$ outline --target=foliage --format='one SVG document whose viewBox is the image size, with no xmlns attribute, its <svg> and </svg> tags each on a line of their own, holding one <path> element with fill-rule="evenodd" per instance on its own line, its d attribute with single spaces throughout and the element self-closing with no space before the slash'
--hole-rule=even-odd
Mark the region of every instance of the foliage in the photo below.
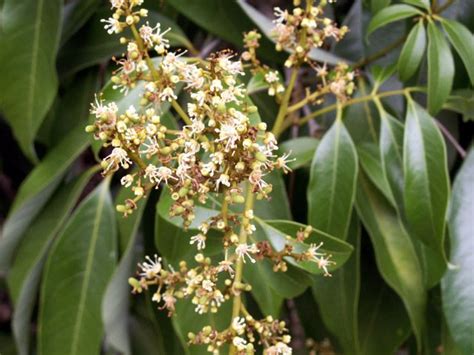
<svg viewBox="0 0 474 355">
<path fill-rule="evenodd" d="M 222 352 L 287 351 L 290 344 L 294 353 L 389 354 L 403 348 L 411 354 L 473 354 L 474 346 L 473 235 L 472 231 L 474 154 L 471 144 L 474 112 L 474 7 L 470 0 L 339 0 L 334 5 L 323 1 L 301 1 L 187 0 L 144 1 L 149 13 L 138 10 L 132 14 L 119 11 L 123 4 L 140 5 L 139 0 L 113 0 L 112 4 L 98 0 L 0 0 L 0 110 L 2 117 L 2 170 L 0 178 L 4 217 L 0 242 L 0 294 L 1 354 L 151 354 L 200 354 L 220 348 Z M 207 152 L 193 153 L 202 187 L 180 178 L 176 163 L 189 155 L 195 141 Z M 198 286 L 189 286 L 189 275 L 208 277 L 217 298 L 211 304 Z M 224 133 L 223 118 L 230 114 L 242 116 L 238 130 Z M 212 268 L 225 260 L 237 271 L 218 279 Z M 227 102 L 209 99 L 228 87 L 234 91 Z M 115 12 L 122 22 L 110 19 L 109 35 L 100 21 Z M 155 36 L 148 37 L 139 30 L 148 21 Z M 276 24 L 269 4 L 279 6 Z M 140 134 L 126 139 L 127 128 Z M 196 98 L 203 84 L 204 99 Z M 219 151 L 225 159 L 208 156 Z"/>
</svg>

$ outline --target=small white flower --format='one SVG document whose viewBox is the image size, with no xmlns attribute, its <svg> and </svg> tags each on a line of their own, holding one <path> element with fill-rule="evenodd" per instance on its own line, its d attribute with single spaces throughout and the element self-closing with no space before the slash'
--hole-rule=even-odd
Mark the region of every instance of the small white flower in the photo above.
<svg viewBox="0 0 474 355">
<path fill-rule="evenodd" d="M 325 254 L 318 251 L 322 246 L 323 244 L 322 242 L 318 244 L 316 244 L 312 243 L 307 250 L 306 253 L 310 258 L 314 260 L 318 260 L 319 256 L 321 256 Z"/>
<path fill-rule="evenodd" d="M 267 355 L 291 355 L 292 353 L 292 349 L 286 344 L 282 342 L 279 342 L 274 345 L 266 349 L 264 353 Z"/>
<path fill-rule="evenodd" d="M 123 5 L 125 1 L 126 0 L 110 0 L 112 7 L 113 8 L 120 9 Z"/>
<path fill-rule="evenodd" d="M 122 30 L 122 26 L 120 22 L 112 17 L 111 17 L 107 19 L 101 19 L 100 23 L 101 22 L 105 23 L 104 28 L 105 29 L 106 29 L 109 34 L 117 33 L 117 34 L 121 32 Z"/>
<path fill-rule="evenodd" d="M 229 176 L 226 174 L 221 174 L 216 182 L 216 190 L 218 190 L 221 184 L 228 187 L 230 186 Z"/>
<path fill-rule="evenodd" d="M 223 89 L 222 82 L 218 79 L 213 79 L 210 86 L 210 90 L 214 92 L 219 91 L 221 91 Z"/>
<path fill-rule="evenodd" d="M 139 268 L 143 271 L 139 275 L 150 279 L 157 276 L 161 270 L 162 268 L 161 262 L 161 258 L 159 258 L 155 253 L 153 261 L 148 255 L 144 258 L 149 262 L 143 262 L 142 264 L 138 264 Z"/>
<path fill-rule="evenodd" d="M 117 147 L 112 150 L 111 154 L 104 158 L 103 160 L 107 165 L 104 170 L 104 172 L 112 171 L 116 171 L 117 170 L 119 165 L 124 169 L 128 169 L 130 165 L 132 162 L 128 157 L 127 153 L 124 149 Z"/>
<path fill-rule="evenodd" d="M 232 342 L 235 347 L 236 347 L 238 351 L 241 351 L 245 350 L 247 343 L 248 342 L 244 339 L 240 337 L 234 337 Z"/>
<path fill-rule="evenodd" d="M 287 10 L 282 10 L 281 8 L 277 7 L 275 7 L 274 10 L 274 14 L 276 18 L 276 19 L 272 21 L 277 24 L 282 24 L 282 23 L 287 21 L 289 14 Z"/>
<path fill-rule="evenodd" d="M 121 181 L 121 185 L 123 185 L 125 187 L 130 187 L 133 182 L 134 178 L 133 175 L 128 174 L 124 176 L 123 176 L 120 181 Z"/>
<path fill-rule="evenodd" d="M 209 292 L 213 292 L 215 284 L 215 283 L 211 282 L 213 281 L 208 280 L 204 280 L 202 283 L 202 288 L 207 291 Z"/>
<path fill-rule="evenodd" d="M 256 244 L 250 244 L 252 245 L 244 244 L 240 244 L 236 247 L 235 251 L 238 257 L 238 258 L 242 259 L 244 263 L 246 262 L 245 257 L 246 257 L 253 263 L 257 262 L 256 261 L 251 255 L 256 253 L 259 251 L 256 246 Z"/>
<path fill-rule="evenodd" d="M 244 318 L 242 317 L 235 317 L 232 322 L 232 327 L 237 333 L 239 335 L 243 334 L 245 329 L 246 323 Z"/>
<path fill-rule="evenodd" d="M 270 84 L 279 81 L 279 78 L 278 71 L 269 71 L 269 72 L 265 74 L 265 81 Z"/>
<path fill-rule="evenodd" d="M 157 167 L 152 164 L 149 164 L 146 168 L 144 177 L 149 179 L 152 182 L 157 184 L 157 187 L 163 180 L 167 185 L 169 179 L 178 180 L 171 174 L 173 174 L 172 170 L 164 166 Z"/>
<path fill-rule="evenodd" d="M 206 239 L 207 239 L 205 235 L 201 233 L 200 233 L 196 235 L 192 237 L 191 236 L 190 243 L 192 245 L 196 243 L 197 247 L 198 251 L 199 250 L 205 249 L 206 245 Z"/>
<path fill-rule="evenodd" d="M 168 101 L 170 102 L 177 99 L 177 97 L 174 91 L 171 87 L 165 87 L 159 95 L 160 100 L 163 101 Z"/>
</svg>

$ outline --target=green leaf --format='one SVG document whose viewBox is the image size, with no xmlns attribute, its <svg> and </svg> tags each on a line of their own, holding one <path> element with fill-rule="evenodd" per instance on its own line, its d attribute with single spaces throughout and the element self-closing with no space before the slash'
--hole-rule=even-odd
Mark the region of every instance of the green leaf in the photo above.
<svg viewBox="0 0 474 355">
<path fill-rule="evenodd" d="M 312 289 L 314 297 L 318 303 L 321 316 L 327 329 L 332 333 L 345 354 L 359 354 L 358 311 L 360 280 L 360 225 L 355 212 L 352 215 L 347 241 L 354 247 L 354 251 L 347 262 L 340 268 L 332 273 L 332 277 L 328 278 L 314 277 Z M 337 312 L 333 311 L 337 308 Z"/>
<path fill-rule="evenodd" d="M 351 138 L 342 121 L 337 119 L 321 141 L 315 153 L 311 168 L 310 180 L 307 191 L 308 207 L 308 221 L 310 225 L 342 240 L 346 239 L 355 192 L 355 187 L 358 167 L 356 150 Z"/>
<path fill-rule="evenodd" d="M 394 200 L 393 201 L 399 212 L 403 212 L 403 188 L 404 184 L 403 167 L 403 141 L 404 129 L 403 124 L 399 122 L 396 118 L 387 113 L 382 106 L 379 106 L 379 111 L 381 119 L 380 133 L 379 148 L 381 157 L 382 169 Z"/>
<path fill-rule="evenodd" d="M 474 67 L 472 61 L 474 57 L 474 36 L 465 26 L 458 22 L 446 19 L 443 19 L 441 23 L 447 35 L 449 40 L 458 53 L 462 60 L 468 73 L 472 85 L 474 85 Z"/>
<path fill-rule="evenodd" d="M 282 251 L 287 243 L 293 247 L 293 251 L 297 253 L 303 253 L 309 248 L 310 244 L 318 244 L 322 242 L 321 252 L 332 256 L 331 259 L 334 263 L 327 268 L 330 272 L 339 268 L 348 260 L 353 250 L 351 245 L 328 234 L 319 230 L 313 228 L 309 236 L 304 242 L 300 242 L 295 239 L 298 232 L 304 230 L 306 226 L 296 222 L 281 220 L 262 220 L 256 217 L 256 220 L 263 230 L 267 239 L 276 251 Z M 309 261 L 295 261 L 293 258 L 287 257 L 286 261 L 291 264 L 310 273 L 319 275 L 325 272 L 319 268 L 315 262 Z M 289 235 L 292 239 L 287 238 Z"/>
<path fill-rule="evenodd" d="M 442 107 L 451 91 L 455 70 L 453 57 L 449 46 L 440 30 L 437 28 L 435 23 L 429 21 L 428 26 L 428 80 L 427 84 L 428 88 L 428 110 L 433 115 L 437 113 Z"/>
<path fill-rule="evenodd" d="M 266 89 L 269 87 L 269 84 L 265 81 L 264 74 L 260 71 L 256 73 L 256 74 L 252 76 L 247 85 L 247 94 L 250 95 Z"/>
<path fill-rule="evenodd" d="M 259 299 L 259 294 L 252 291 L 261 310 L 268 308 L 270 303 L 276 303 L 280 297 L 285 298 L 293 298 L 303 293 L 311 284 L 311 280 L 308 274 L 304 271 L 288 263 L 288 270 L 285 272 L 277 272 L 273 271 L 273 263 L 267 259 L 262 259 L 253 264 L 248 264 L 244 269 L 244 274 L 251 277 L 245 279 L 249 281 L 252 279 L 252 275 L 248 275 L 248 273 L 254 274 L 253 279 L 258 283 L 262 283 L 268 286 L 273 292 L 268 292 L 267 290 L 268 295 L 273 294 L 277 295 L 276 299 L 271 300 L 266 300 L 267 305 L 261 305 L 264 300 Z M 255 232 L 252 236 L 257 242 L 268 241 L 268 236 L 261 223 L 257 223 Z M 258 274 L 258 278 L 254 276 Z M 251 287 L 255 287 L 253 283 Z"/>
<path fill-rule="evenodd" d="M 3 234 L 0 240 L 0 270 L 6 271 L 10 264 L 12 256 L 26 229 L 48 200 L 60 182 L 67 169 L 76 158 L 85 148 L 88 142 L 88 137 L 83 128 L 81 127 L 71 132 L 55 147 L 50 151 L 39 165 L 33 170 L 22 184 L 3 227 Z"/>
<path fill-rule="evenodd" d="M 176 303 L 176 315 L 172 317 L 172 322 L 179 339 L 180 339 L 184 349 L 185 354 L 194 355 L 208 355 L 207 346 L 205 345 L 188 345 L 188 338 L 187 334 L 191 332 L 195 333 L 201 330 L 205 326 L 211 325 L 210 326 L 221 331 L 227 328 L 231 324 L 232 306 L 232 302 L 228 300 L 222 304 L 218 313 L 211 313 L 199 314 L 194 311 L 195 306 L 190 299 L 183 299 Z M 223 354 L 227 354 L 225 345 L 221 351 Z"/>
<path fill-rule="evenodd" d="M 362 168 L 369 178 L 375 185 L 384 195 L 390 202 L 394 206 L 396 206 L 395 200 L 385 175 L 380 153 L 378 146 L 374 143 L 365 142 L 358 144 L 357 149 L 360 164 Z"/>
<path fill-rule="evenodd" d="M 406 217 L 413 235 L 435 251 L 444 251 L 445 220 L 449 196 L 449 181 L 447 167 L 446 147 L 442 136 L 438 129 L 434 119 L 419 105 L 410 99 L 408 105 L 405 129 L 403 154 L 404 170 L 404 196 Z"/>
<path fill-rule="evenodd" d="M 81 204 L 53 246 L 46 264 L 41 292 L 38 343 L 38 354 L 95 354 L 99 352 L 101 344 L 103 329 L 100 313 L 102 298 L 116 262 L 116 234 L 114 210 L 109 194 L 108 183 L 104 182 Z"/>
<path fill-rule="evenodd" d="M 467 89 L 454 90 L 452 94 L 448 98 L 443 107 L 444 108 L 458 113 L 464 116 L 463 117 L 464 121 L 474 120 L 474 91 Z"/>
<path fill-rule="evenodd" d="M 401 0 L 405 3 L 420 7 L 426 10 L 430 10 L 430 4 L 429 0 Z"/>
<path fill-rule="evenodd" d="M 465 354 L 472 354 L 474 350 L 474 285 L 472 279 L 474 264 L 474 255 L 472 251 L 474 247 L 472 220 L 474 213 L 474 190 L 472 186 L 474 171 L 474 151 L 472 147 L 464 162 L 454 182 L 448 221 L 451 238 L 451 250 L 450 261 L 456 266 L 448 271 L 442 281 L 442 292 L 444 312 L 450 332 L 456 343 Z"/>
<path fill-rule="evenodd" d="M 77 128 L 83 130 L 88 121 L 90 110 L 90 104 L 94 98 L 94 94 L 97 90 L 98 86 L 98 79 L 99 77 L 97 69 L 95 68 L 80 73 L 79 77 L 74 80 L 73 86 L 69 87 L 59 101 L 55 116 L 54 123 L 50 131 L 50 141 L 52 145 L 56 145 L 61 138 L 65 136 L 68 132 Z"/>
<path fill-rule="evenodd" d="M 264 276 L 270 272 L 274 273 L 272 266 L 268 263 L 264 263 L 263 260 L 254 264 L 246 266 L 243 271 L 243 276 L 246 283 L 252 285 L 252 295 L 254 298 L 263 314 L 277 317 L 279 316 L 284 299 L 278 292 L 274 290 L 269 283 L 269 279 Z M 267 272 L 267 268 L 271 268 Z"/>
<path fill-rule="evenodd" d="M 356 203 L 358 213 L 371 238 L 374 247 L 378 269 L 384 279 L 397 293 L 401 297 L 409 315 L 410 321 L 417 340 L 419 350 L 421 347 L 421 340 L 425 325 L 424 318 L 426 303 L 426 292 L 422 286 L 423 280 L 420 264 L 413 245 L 397 213 L 385 198 L 378 192 L 362 172 L 359 176 Z"/>
<path fill-rule="evenodd" d="M 423 15 L 423 12 L 412 6 L 403 4 L 395 4 L 387 7 L 378 12 L 371 20 L 368 26 L 367 31 L 366 37 L 379 28 L 393 22 L 417 15 Z"/>
<path fill-rule="evenodd" d="M 367 355 L 395 354 L 411 332 L 410 322 L 403 304 L 398 296 L 381 278 L 378 274 L 376 266 L 366 263 L 362 263 L 361 278 L 361 288 L 359 300 L 359 320 L 360 354 Z"/>
<path fill-rule="evenodd" d="M 370 8 L 372 13 L 375 14 L 381 10 L 386 7 L 390 4 L 391 0 L 371 0 L 370 3 Z"/>
<path fill-rule="evenodd" d="M 294 161 L 290 161 L 288 165 L 290 169 L 297 169 L 309 165 L 319 144 L 320 140 L 315 138 L 309 137 L 298 137 L 282 142 L 279 146 L 279 150 L 282 154 L 286 153 L 290 153 L 290 159 L 294 159 Z"/>
<path fill-rule="evenodd" d="M 138 230 L 146 204 L 146 200 L 141 199 L 137 204 L 137 208 L 132 215 L 125 217 L 120 213 L 116 212 L 116 217 L 118 226 L 119 242 L 119 249 L 122 255 L 117 267 L 112 277 L 107 286 L 102 303 L 101 309 L 106 341 L 111 347 L 122 354 L 127 355 L 132 354 L 131 344 L 130 343 L 128 322 L 129 316 L 129 309 L 130 287 L 127 281 L 129 277 L 133 274 L 133 268 L 135 260 L 135 246 L 138 235 Z M 117 204 L 122 204 L 125 199 L 129 198 L 133 198 L 133 193 L 130 189 L 122 187 L 116 198 Z"/>
<path fill-rule="evenodd" d="M 57 91 L 57 79 L 55 63 L 61 25 L 61 10 L 63 1 L 57 0 L 27 0 L 23 1 L 9 0 L 2 0 L 2 19 L 0 41 L 0 88 L 2 92 L 0 98 L 0 110 L 11 126 L 15 137 L 26 156 L 33 161 L 37 161 L 36 153 L 33 144 L 36 134 L 52 103 Z"/>
<path fill-rule="evenodd" d="M 30 323 L 33 312 L 43 266 L 51 244 L 68 217 L 90 177 L 97 169 L 93 168 L 85 172 L 79 177 L 68 183 L 63 183 L 54 194 L 25 233 L 24 237 L 16 252 L 13 264 L 7 278 L 10 295 L 14 305 L 14 312 L 12 322 L 12 328 L 20 354 L 28 354 L 30 330 Z"/>
<path fill-rule="evenodd" d="M 405 82 L 413 76 L 419 67 L 423 58 L 426 48 L 426 32 L 423 21 L 419 21 L 411 30 L 405 43 L 403 46 L 398 62 L 398 68 L 400 79 Z"/>
<path fill-rule="evenodd" d="M 61 40 L 61 45 L 68 41 L 71 37 L 74 34 L 81 28 L 94 13 L 100 5 L 100 0 L 74 0 L 68 2 L 64 5 L 63 16 L 64 17 L 62 29 Z"/>
</svg>

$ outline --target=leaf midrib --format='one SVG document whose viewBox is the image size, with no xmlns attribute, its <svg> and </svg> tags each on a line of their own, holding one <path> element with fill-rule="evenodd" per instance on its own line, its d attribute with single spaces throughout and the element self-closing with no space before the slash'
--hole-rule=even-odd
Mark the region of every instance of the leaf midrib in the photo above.
<svg viewBox="0 0 474 355">
<path fill-rule="evenodd" d="M 28 103 L 26 110 L 27 124 L 28 122 L 31 130 L 31 126 L 33 114 L 33 104 L 35 96 L 34 91 L 36 87 L 37 63 L 35 59 L 38 55 L 39 48 L 40 26 L 42 20 L 43 14 L 44 0 L 39 0 L 37 8 L 34 26 L 34 34 L 32 47 L 31 64 L 31 69 L 29 77 L 28 93 L 27 97 Z"/>
<path fill-rule="evenodd" d="M 71 344 L 71 350 L 70 354 L 73 355 L 77 354 L 79 335 L 83 318 L 82 315 L 84 310 L 86 297 L 87 287 L 83 287 L 88 284 L 92 271 L 92 265 L 94 260 L 93 256 L 95 255 L 95 247 L 97 243 L 99 235 L 99 222 L 103 213 L 103 207 L 105 203 L 105 197 L 108 190 L 104 186 L 99 196 L 99 200 L 97 206 L 92 233 L 92 237 L 88 252 L 86 263 L 86 267 L 83 280 L 81 283 L 81 293 L 79 299 L 79 305 L 73 333 L 73 338 Z"/>
</svg>

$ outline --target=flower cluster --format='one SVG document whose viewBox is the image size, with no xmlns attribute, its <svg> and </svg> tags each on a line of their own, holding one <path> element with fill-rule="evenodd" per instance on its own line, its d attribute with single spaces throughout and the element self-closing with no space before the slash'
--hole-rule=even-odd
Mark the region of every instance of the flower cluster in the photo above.
<svg viewBox="0 0 474 355">
<path fill-rule="evenodd" d="M 292 339 L 287 333 L 286 325 L 284 321 L 275 320 L 270 316 L 256 321 L 249 313 L 246 317 L 234 317 L 229 328 L 223 331 L 219 331 L 209 326 L 206 326 L 196 334 L 192 333 L 188 333 L 189 343 L 199 345 L 207 345 L 207 351 L 218 354 L 221 347 L 225 344 L 232 344 L 236 349 L 238 354 L 254 354 L 257 346 L 263 346 L 265 350 L 265 355 L 287 355 L 292 354 L 292 350 L 288 345 Z"/>
<path fill-rule="evenodd" d="M 348 32 L 348 28 L 344 26 L 340 28 L 330 18 L 324 17 L 324 9 L 328 1 L 320 1 L 318 6 L 312 6 L 313 1 L 307 1 L 306 8 L 296 7 L 291 11 L 275 8 L 275 12 L 276 19 L 274 20 L 275 26 L 272 32 L 276 42 L 276 49 L 280 51 L 284 49 L 288 50 L 292 53 L 284 64 L 289 68 L 297 64 L 308 61 L 308 55 L 311 49 L 315 47 L 322 47 L 327 39 L 331 38 L 338 41 Z"/>
<path fill-rule="evenodd" d="M 286 236 L 282 247 L 277 250 L 267 241 L 256 241 L 253 237 L 257 224 L 253 209 L 253 199 L 267 199 L 273 189 L 267 175 L 278 169 L 288 173 L 289 154 L 279 155 L 276 137 L 259 118 L 256 107 L 251 102 L 242 81 L 245 74 L 242 61 L 250 62 L 254 73 L 259 71 L 268 87 L 268 94 L 278 98 L 285 90 L 279 72 L 261 64 L 256 55 L 260 35 L 254 30 L 245 35 L 245 51 L 240 58 L 228 49 L 212 54 L 206 60 L 185 57 L 183 52 L 172 52 L 164 30 L 158 25 L 140 24 L 148 11 L 138 8 L 143 0 L 111 0 L 114 16 L 104 21 L 108 33 L 120 33 L 129 28 L 134 37 L 119 39 L 127 48 L 122 58 L 116 61 L 119 67 L 112 75 L 113 88 L 127 94 L 130 89 L 140 93 L 138 103 L 121 107 L 98 96 L 92 106 L 91 112 L 97 119 L 85 129 L 101 141 L 108 154 L 101 162 L 104 176 L 123 170 L 120 183 L 135 195 L 116 207 L 125 216 L 134 212 L 139 200 L 146 197 L 152 189 L 165 185 L 171 201 L 168 216 L 181 216 L 184 229 L 196 223 L 198 232 L 190 238 L 189 244 L 197 250 L 194 261 L 181 261 L 176 270 L 156 255 L 139 264 L 138 277 L 128 279 L 134 293 L 150 290 L 153 294 L 152 299 L 171 315 L 176 312 L 176 303 L 181 299 L 191 300 L 198 314 L 218 312 L 222 304 L 230 299 L 234 301 L 233 324 L 221 331 L 206 327 L 196 334 L 189 334 L 190 344 L 206 344 L 210 352 L 217 353 L 222 346 L 229 345 L 240 354 L 254 353 L 257 347 L 263 347 L 266 354 L 291 354 L 290 341 L 284 322 L 268 317 L 257 321 L 248 313 L 240 299 L 242 293 L 252 291 L 252 286 L 242 281 L 243 266 L 265 260 L 272 262 L 274 272 L 286 272 L 289 263 L 308 263 L 330 277 L 331 256 L 322 251 L 322 244 L 307 243 L 312 227 L 302 228 L 293 236 Z M 277 28 L 280 32 L 293 26 L 294 35 L 306 54 L 319 32 L 320 40 L 333 35 L 328 32 L 330 24 L 320 25 L 321 6 L 294 11 L 292 15 L 278 10 Z M 326 74 L 322 66 L 317 75 L 338 98 L 350 94 L 351 72 L 341 64 L 334 73 Z M 215 263 L 204 255 L 210 231 L 219 233 L 222 241 L 222 252 Z M 211 204 L 220 208 L 216 215 L 196 221 L 196 207 Z M 183 119 L 184 125 L 170 125 L 164 110 L 170 107 Z M 291 48 L 295 43 L 279 37 L 278 45 Z M 297 47 L 290 58 L 304 59 Z M 313 39 L 303 42 L 297 38 L 304 35 Z M 184 99 L 184 108 L 178 101 L 178 96 Z M 336 37 L 340 38 L 344 31 L 340 30 Z"/>
</svg>

